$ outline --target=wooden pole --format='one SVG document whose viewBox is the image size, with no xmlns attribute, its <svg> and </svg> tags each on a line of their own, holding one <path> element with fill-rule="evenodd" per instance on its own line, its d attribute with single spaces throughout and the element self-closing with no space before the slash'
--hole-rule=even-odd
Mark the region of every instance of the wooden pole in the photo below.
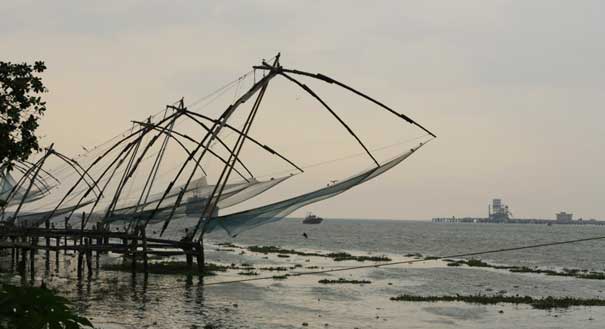
<svg viewBox="0 0 605 329">
<path fill-rule="evenodd" d="M 188 243 L 186 247 L 184 247 L 184 250 L 186 254 L 186 261 L 187 267 L 190 271 L 192 269 L 193 265 L 193 257 L 192 253 L 191 242 L 189 241 L 186 242 Z"/>
<path fill-rule="evenodd" d="M 103 240 L 102 230 L 102 226 L 98 224 L 97 223 L 97 228 L 101 237 L 98 237 L 95 239 L 97 247 L 100 247 Z M 95 255 L 96 257 L 96 269 L 98 272 L 100 265 L 99 266 L 100 259 L 100 251 L 98 248 Z"/>
<path fill-rule="evenodd" d="M 11 238 L 11 241 L 13 245 L 11 248 L 11 267 L 10 265 L 11 271 L 14 269 L 15 264 L 16 248 L 14 246 L 14 240 L 15 239 Z"/>
<path fill-rule="evenodd" d="M 109 223 L 108 223 L 106 227 L 106 232 L 109 233 L 111 232 L 111 227 Z M 108 234 L 105 239 L 104 244 L 109 244 L 109 241 L 110 239 Z"/>
<path fill-rule="evenodd" d="M 20 264 L 20 250 L 16 245 L 15 247 L 15 261 L 17 268 L 17 270 L 19 270 Z M 18 240 L 17 241 L 18 243 Z"/>
<path fill-rule="evenodd" d="M 91 250 L 92 245 L 91 238 L 86 238 L 86 257 L 87 271 L 87 275 L 89 279 L 92 277 L 92 248 Z"/>
<path fill-rule="evenodd" d="M 45 269 L 47 272 L 50 271 L 50 234 L 49 236 L 50 230 L 50 221 L 48 218 L 45 223 L 45 226 L 47 235 L 45 238 L 45 243 L 46 247 L 45 254 Z"/>
<path fill-rule="evenodd" d="M 82 256 L 83 258 L 82 250 L 82 246 L 80 243 L 80 245 L 76 252 L 77 252 L 77 278 L 80 279 L 82 278 Z"/>
<path fill-rule="evenodd" d="M 37 244 L 37 238 L 32 237 L 31 239 L 30 258 L 30 276 L 33 283 L 35 276 L 35 247 Z"/>
<path fill-rule="evenodd" d="M 56 268 L 55 271 L 58 272 L 59 270 L 59 264 L 60 246 L 60 237 L 56 237 L 55 239 L 56 247 L 55 260 L 55 264 Z"/>
<path fill-rule="evenodd" d="M 69 219 L 66 215 L 65 220 L 64 228 L 67 232 L 68 228 L 68 221 Z M 69 234 L 66 234 L 64 238 L 64 245 L 67 246 L 68 244 L 67 239 L 67 235 Z M 67 254 L 67 249 L 68 248 L 64 249 L 64 254 Z"/>
<path fill-rule="evenodd" d="M 81 226 L 81 230 L 83 233 L 85 226 L 85 221 L 86 213 L 84 212 L 82 213 Z"/>
<path fill-rule="evenodd" d="M 143 260 L 144 274 L 146 278 L 148 275 L 148 264 L 147 245 L 145 227 L 141 227 L 141 232 L 143 248 Z"/>
<path fill-rule="evenodd" d="M 26 268 L 27 256 L 26 249 L 27 248 L 23 247 L 21 249 L 21 262 L 19 266 L 20 268 L 20 272 L 23 278 L 25 276 Z"/>
<path fill-rule="evenodd" d="M 136 255 L 138 248 L 138 241 L 136 237 L 136 232 L 135 231 L 135 236 L 133 239 L 132 237 L 131 249 L 131 253 L 132 261 L 131 265 L 132 269 L 132 275 L 135 276 L 136 274 Z"/>
<path fill-rule="evenodd" d="M 197 256 L 198 274 L 200 282 L 203 282 L 203 278 L 205 273 L 205 260 L 203 242 L 203 238 L 200 238 L 197 248 L 196 247 L 197 252 Z"/>
</svg>

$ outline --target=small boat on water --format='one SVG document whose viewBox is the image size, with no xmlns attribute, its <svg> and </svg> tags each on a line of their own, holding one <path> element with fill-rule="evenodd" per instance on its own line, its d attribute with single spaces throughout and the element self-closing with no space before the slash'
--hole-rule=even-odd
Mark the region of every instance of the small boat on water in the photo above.
<svg viewBox="0 0 605 329">
<path fill-rule="evenodd" d="M 320 224 L 323 220 L 324 219 L 311 213 L 308 213 L 306 217 L 303 219 L 302 223 L 305 224 Z"/>
</svg>

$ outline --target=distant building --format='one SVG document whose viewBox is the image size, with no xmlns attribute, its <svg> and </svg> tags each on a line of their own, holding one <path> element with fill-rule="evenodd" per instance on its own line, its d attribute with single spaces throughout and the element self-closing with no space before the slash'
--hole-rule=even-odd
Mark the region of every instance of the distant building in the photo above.
<svg viewBox="0 0 605 329">
<path fill-rule="evenodd" d="M 488 206 L 488 216 L 489 214 L 488 220 L 492 222 L 507 222 L 510 218 L 510 213 L 508 205 L 503 204 L 501 199 L 493 199 L 491 206 Z"/>
<path fill-rule="evenodd" d="M 571 222 L 573 219 L 573 214 L 571 213 L 567 213 L 563 211 L 561 212 L 556 214 L 556 221 L 559 222 Z"/>
</svg>

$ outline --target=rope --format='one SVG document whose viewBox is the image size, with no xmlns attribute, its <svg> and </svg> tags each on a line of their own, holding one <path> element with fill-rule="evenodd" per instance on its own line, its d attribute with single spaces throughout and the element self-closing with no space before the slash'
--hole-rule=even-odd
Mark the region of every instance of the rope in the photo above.
<svg viewBox="0 0 605 329">
<path fill-rule="evenodd" d="M 236 79 L 229 82 L 225 84 L 221 87 L 210 93 L 206 95 L 201 97 L 188 105 L 190 108 L 194 107 L 200 103 L 214 96 L 220 97 L 223 94 L 231 87 L 236 83 L 240 83 L 252 73 L 252 70 L 244 74 Z M 133 129 L 129 128 L 94 146 L 86 148 L 90 150 L 82 154 L 78 154 L 73 158 L 77 159 L 89 156 L 95 152 L 102 150 L 102 147 L 123 136 L 127 133 Z M 165 112 L 167 110 L 163 109 L 148 117 L 152 120 L 159 115 Z M 65 169 L 65 164 L 51 170 L 53 172 L 59 172 Z M 176 101 L 170 105 L 176 105 L 181 101 Z M 205 104 L 204 107 L 210 104 Z"/>
<path fill-rule="evenodd" d="M 307 169 L 325 165 L 328 164 L 350 159 L 364 156 L 368 153 L 362 152 L 352 154 L 337 158 L 335 158 L 306 165 L 301 166 L 302 169 Z M 404 140 L 391 144 L 375 148 L 370 149 L 371 152 L 377 152 L 412 142 L 418 140 L 431 136 L 428 134 L 427 134 L 413 138 Z M 283 170 L 261 175 L 256 178 L 262 178 L 280 174 L 290 173 L 290 170 Z"/>
</svg>

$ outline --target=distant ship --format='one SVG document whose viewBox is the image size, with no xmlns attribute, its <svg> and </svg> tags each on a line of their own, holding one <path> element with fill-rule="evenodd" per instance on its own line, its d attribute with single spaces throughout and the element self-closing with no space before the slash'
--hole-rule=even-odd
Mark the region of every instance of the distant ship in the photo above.
<svg viewBox="0 0 605 329">
<path fill-rule="evenodd" d="M 323 218 L 317 216 L 311 213 L 308 213 L 308 214 L 304 219 L 302 222 L 304 224 L 320 224 L 323 220 Z"/>
</svg>

